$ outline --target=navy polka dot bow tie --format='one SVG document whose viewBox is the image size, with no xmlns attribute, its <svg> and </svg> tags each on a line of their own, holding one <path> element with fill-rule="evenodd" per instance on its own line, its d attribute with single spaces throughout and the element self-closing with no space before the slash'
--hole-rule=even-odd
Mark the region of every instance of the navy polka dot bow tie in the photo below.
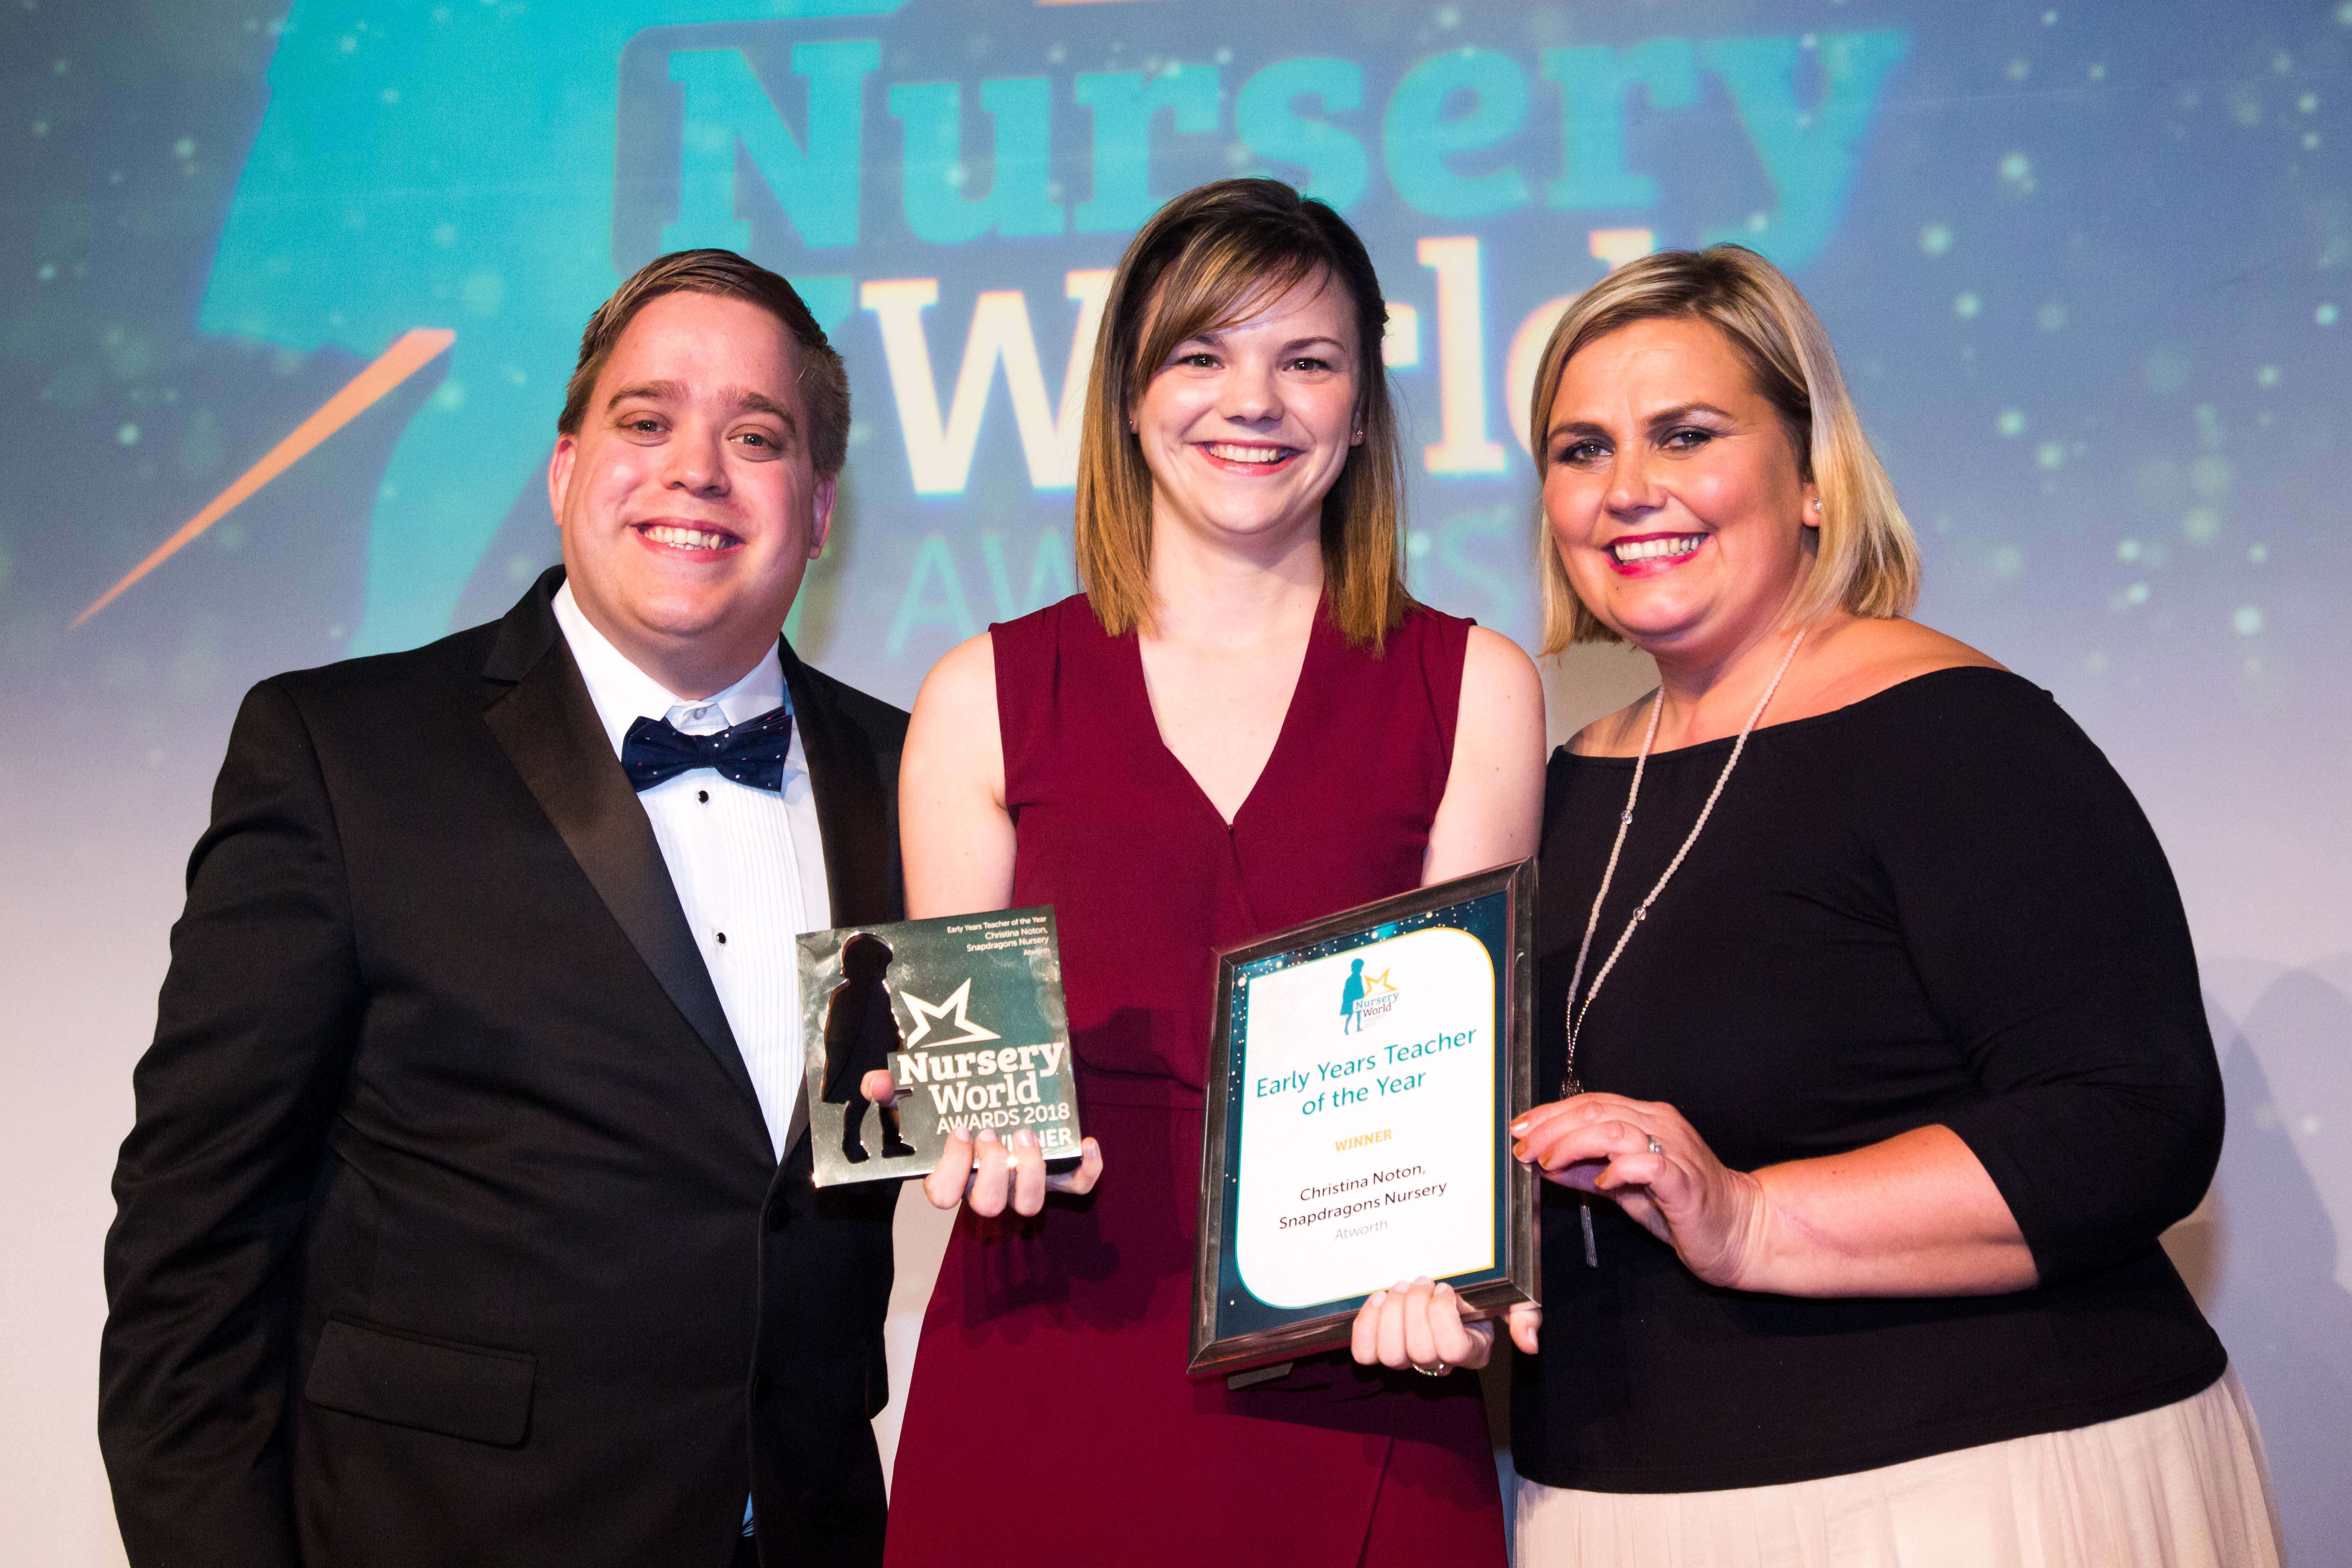
<svg viewBox="0 0 2352 1568">
<path fill-rule="evenodd" d="M 677 730 L 666 719 L 638 717 L 625 733 L 620 760 L 635 789 L 641 792 L 680 773 L 700 768 L 711 768 L 738 784 L 780 793 L 792 730 L 792 712 L 781 706 L 750 721 L 710 734 L 687 734 Z"/>
</svg>

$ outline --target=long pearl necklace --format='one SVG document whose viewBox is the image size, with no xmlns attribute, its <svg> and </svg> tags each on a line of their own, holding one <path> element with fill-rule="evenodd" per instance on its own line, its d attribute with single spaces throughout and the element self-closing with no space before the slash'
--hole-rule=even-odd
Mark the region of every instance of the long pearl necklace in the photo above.
<svg viewBox="0 0 2352 1568">
<path fill-rule="evenodd" d="M 1687 856 L 1725 788 L 1750 735 L 1775 693 L 1805 635 L 1801 628 L 1790 644 L 1768 688 L 1748 717 L 1692 829 L 1658 880 L 1636 908 L 1579 1007 L 1575 1001 L 1602 908 L 1633 816 L 1645 765 L 1657 732 L 1664 693 L 1663 681 L 1653 701 L 1647 727 L 1615 839 L 1588 920 L 1568 991 L 1567 1058 L 1559 1096 L 1565 1100 L 1584 1091 L 1575 1074 L 1576 1051 L 1584 1017 L 1628 942 Z"/>
</svg>

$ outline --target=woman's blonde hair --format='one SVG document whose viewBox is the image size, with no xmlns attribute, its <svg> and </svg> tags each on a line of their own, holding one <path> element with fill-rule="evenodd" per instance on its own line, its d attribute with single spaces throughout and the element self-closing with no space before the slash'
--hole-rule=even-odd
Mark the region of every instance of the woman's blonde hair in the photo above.
<svg viewBox="0 0 2352 1568">
<path fill-rule="evenodd" d="M 1740 246 L 1717 244 L 1704 250 L 1655 253 L 1619 268 L 1575 300 L 1554 328 L 1539 363 L 1528 417 L 1539 485 L 1550 467 L 1549 411 L 1568 363 L 1580 350 L 1611 332 L 1645 320 L 1696 319 L 1715 325 L 1747 363 L 1757 390 L 1776 410 L 1805 479 L 1817 484 L 1821 513 L 1815 561 L 1792 608 L 1792 620 L 1807 625 L 1840 608 L 1858 616 L 1883 618 L 1906 615 L 1916 602 L 1921 574 L 1916 541 L 1887 475 L 1860 425 L 1826 332 L 1798 289 L 1768 259 Z M 1622 641 L 1576 595 L 1547 529 L 1541 535 L 1545 654 L 1556 653 L 1573 643 Z"/>
<path fill-rule="evenodd" d="M 1077 572 L 1100 625 L 1111 636 L 1153 628 L 1157 605 L 1150 581 L 1152 479 L 1129 421 L 1147 384 L 1180 342 L 1235 323 L 1303 283 L 1319 278 L 1345 292 L 1357 331 L 1358 395 L 1356 427 L 1363 432 L 1322 504 L 1320 532 L 1328 614 L 1349 643 L 1376 649 L 1412 606 L 1403 581 L 1400 515 L 1402 483 L 1396 424 L 1381 357 L 1386 312 L 1374 269 L 1360 237 L 1334 210 L 1271 178 L 1239 178 L 1204 184 L 1171 200 L 1140 229 L 1122 258 L 1105 305 L 1084 411 L 1073 522 Z"/>
</svg>

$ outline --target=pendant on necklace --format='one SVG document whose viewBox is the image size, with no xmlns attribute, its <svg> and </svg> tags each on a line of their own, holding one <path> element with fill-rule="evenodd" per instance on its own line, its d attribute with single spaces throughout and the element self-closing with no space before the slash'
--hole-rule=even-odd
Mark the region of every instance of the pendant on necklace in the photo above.
<svg viewBox="0 0 2352 1568">
<path fill-rule="evenodd" d="M 1598 1268 L 1597 1246 L 1591 1204 L 1589 1200 L 1580 1205 L 1585 1265 L 1590 1268 Z"/>
</svg>

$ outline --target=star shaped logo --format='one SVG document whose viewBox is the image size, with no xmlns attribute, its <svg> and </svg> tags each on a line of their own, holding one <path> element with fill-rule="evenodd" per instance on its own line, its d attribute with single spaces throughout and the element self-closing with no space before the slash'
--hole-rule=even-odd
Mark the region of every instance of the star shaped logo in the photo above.
<svg viewBox="0 0 2352 1568">
<path fill-rule="evenodd" d="M 904 1047 L 910 1050 L 925 1040 L 935 1023 L 944 1023 L 961 1032 L 950 1038 L 940 1038 L 929 1041 L 932 1047 L 1002 1038 L 998 1034 L 971 1022 L 967 1016 L 971 982 L 969 978 L 940 1004 L 928 1003 L 901 988 L 898 994 L 907 1004 L 917 1026 L 906 1038 Z"/>
</svg>

